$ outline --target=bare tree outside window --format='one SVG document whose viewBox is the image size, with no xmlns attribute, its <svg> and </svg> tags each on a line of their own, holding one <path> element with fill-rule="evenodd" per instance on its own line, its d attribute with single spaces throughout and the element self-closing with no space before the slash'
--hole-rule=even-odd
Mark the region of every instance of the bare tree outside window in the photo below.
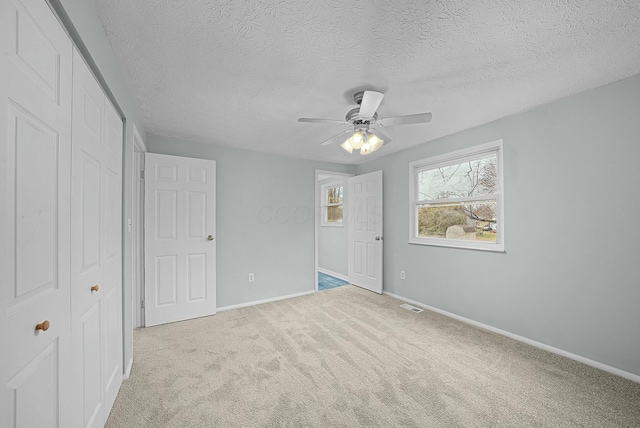
<svg viewBox="0 0 640 428">
<path fill-rule="evenodd" d="M 497 155 L 489 156 L 456 164 L 430 169 L 426 169 L 418 172 L 418 237 L 446 237 L 447 230 L 452 226 L 460 226 L 465 233 L 457 239 L 471 239 L 496 242 L 497 200 Z"/>
<path fill-rule="evenodd" d="M 325 223 L 341 224 L 343 220 L 344 191 L 343 186 L 332 186 L 330 187 L 326 187 L 324 193 L 324 219 Z"/>
</svg>

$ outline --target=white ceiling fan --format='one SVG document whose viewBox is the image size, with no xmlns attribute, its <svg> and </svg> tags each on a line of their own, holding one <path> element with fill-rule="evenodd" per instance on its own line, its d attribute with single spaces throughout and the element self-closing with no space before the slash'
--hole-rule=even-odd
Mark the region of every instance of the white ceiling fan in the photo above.
<svg viewBox="0 0 640 428">
<path fill-rule="evenodd" d="M 432 113 L 423 113 L 379 119 L 376 112 L 384 96 L 381 92 L 367 90 L 354 93 L 354 100 L 360 107 L 352 109 L 347 113 L 344 121 L 340 120 L 309 118 L 299 118 L 297 122 L 320 123 L 333 123 L 347 126 L 351 128 L 333 136 L 321 143 L 321 145 L 328 145 L 345 137 L 345 134 L 353 134 L 340 145 L 343 149 L 350 153 L 354 150 L 360 150 L 360 155 L 366 155 L 379 149 L 385 143 L 390 143 L 391 139 L 383 133 L 378 128 L 400 125 L 417 124 L 422 124 L 430 122 L 432 117 Z"/>
</svg>

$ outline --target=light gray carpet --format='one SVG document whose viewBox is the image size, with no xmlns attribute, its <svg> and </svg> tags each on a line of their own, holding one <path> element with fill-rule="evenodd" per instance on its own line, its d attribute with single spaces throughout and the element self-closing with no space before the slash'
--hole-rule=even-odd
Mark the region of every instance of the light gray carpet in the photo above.
<svg viewBox="0 0 640 428">
<path fill-rule="evenodd" d="M 349 285 L 298 298 L 222 312 L 214 316 L 135 331 L 134 362 L 131 378 L 123 384 L 106 427 L 532 427 L 640 427 L 640 385 L 582 364 L 427 311 L 417 314 L 399 308 L 400 301 Z"/>
</svg>

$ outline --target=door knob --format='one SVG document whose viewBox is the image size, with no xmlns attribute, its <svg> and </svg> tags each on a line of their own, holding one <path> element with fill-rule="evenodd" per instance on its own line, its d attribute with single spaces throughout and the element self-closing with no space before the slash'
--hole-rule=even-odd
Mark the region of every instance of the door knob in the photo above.
<svg viewBox="0 0 640 428">
<path fill-rule="evenodd" d="M 376 236 L 375 239 L 377 241 L 379 241 L 383 238 L 380 236 Z"/>
<path fill-rule="evenodd" d="M 46 331 L 48 330 L 50 326 L 50 322 L 47 320 L 46 320 L 41 323 L 36 325 L 35 329 L 37 330 Z"/>
<path fill-rule="evenodd" d="M 214 238 L 213 235 L 208 235 L 207 238 L 207 240 L 211 241 L 215 239 Z"/>
<path fill-rule="evenodd" d="M 90 289 L 93 294 L 93 292 L 97 292 L 99 291 L 99 287 L 98 284 L 92 285 Z"/>
</svg>

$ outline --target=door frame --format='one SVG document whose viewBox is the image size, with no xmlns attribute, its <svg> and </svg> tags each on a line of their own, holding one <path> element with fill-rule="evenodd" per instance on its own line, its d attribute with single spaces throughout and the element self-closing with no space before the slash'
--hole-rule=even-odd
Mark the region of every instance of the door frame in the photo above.
<svg viewBox="0 0 640 428">
<path fill-rule="evenodd" d="M 314 290 L 318 292 L 318 254 L 319 256 L 318 245 L 319 229 L 321 224 L 322 214 L 322 204 L 320 200 L 321 192 L 319 182 L 319 177 L 324 175 L 331 176 L 348 178 L 356 176 L 354 175 L 356 174 L 324 170 L 315 169 L 314 194 L 314 204 L 316 208 L 315 212 L 314 221 L 315 225 L 314 230 Z M 350 270 L 349 257 L 347 261 L 348 265 L 347 276 Z M 348 225 L 344 226 L 348 228 Z"/>
<path fill-rule="evenodd" d="M 132 307 L 132 329 L 140 327 L 144 327 L 144 310 L 141 305 L 144 300 L 144 182 L 141 175 L 144 171 L 144 155 L 147 151 L 146 145 L 134 123 L 133 130 L 132 165 L 132 181 L 131 185 L 132 205 Z M 131 368 L 127 367 L 127 374 Z M 133 342 L 133 333 L 131 336 Z"/>
</svg>

